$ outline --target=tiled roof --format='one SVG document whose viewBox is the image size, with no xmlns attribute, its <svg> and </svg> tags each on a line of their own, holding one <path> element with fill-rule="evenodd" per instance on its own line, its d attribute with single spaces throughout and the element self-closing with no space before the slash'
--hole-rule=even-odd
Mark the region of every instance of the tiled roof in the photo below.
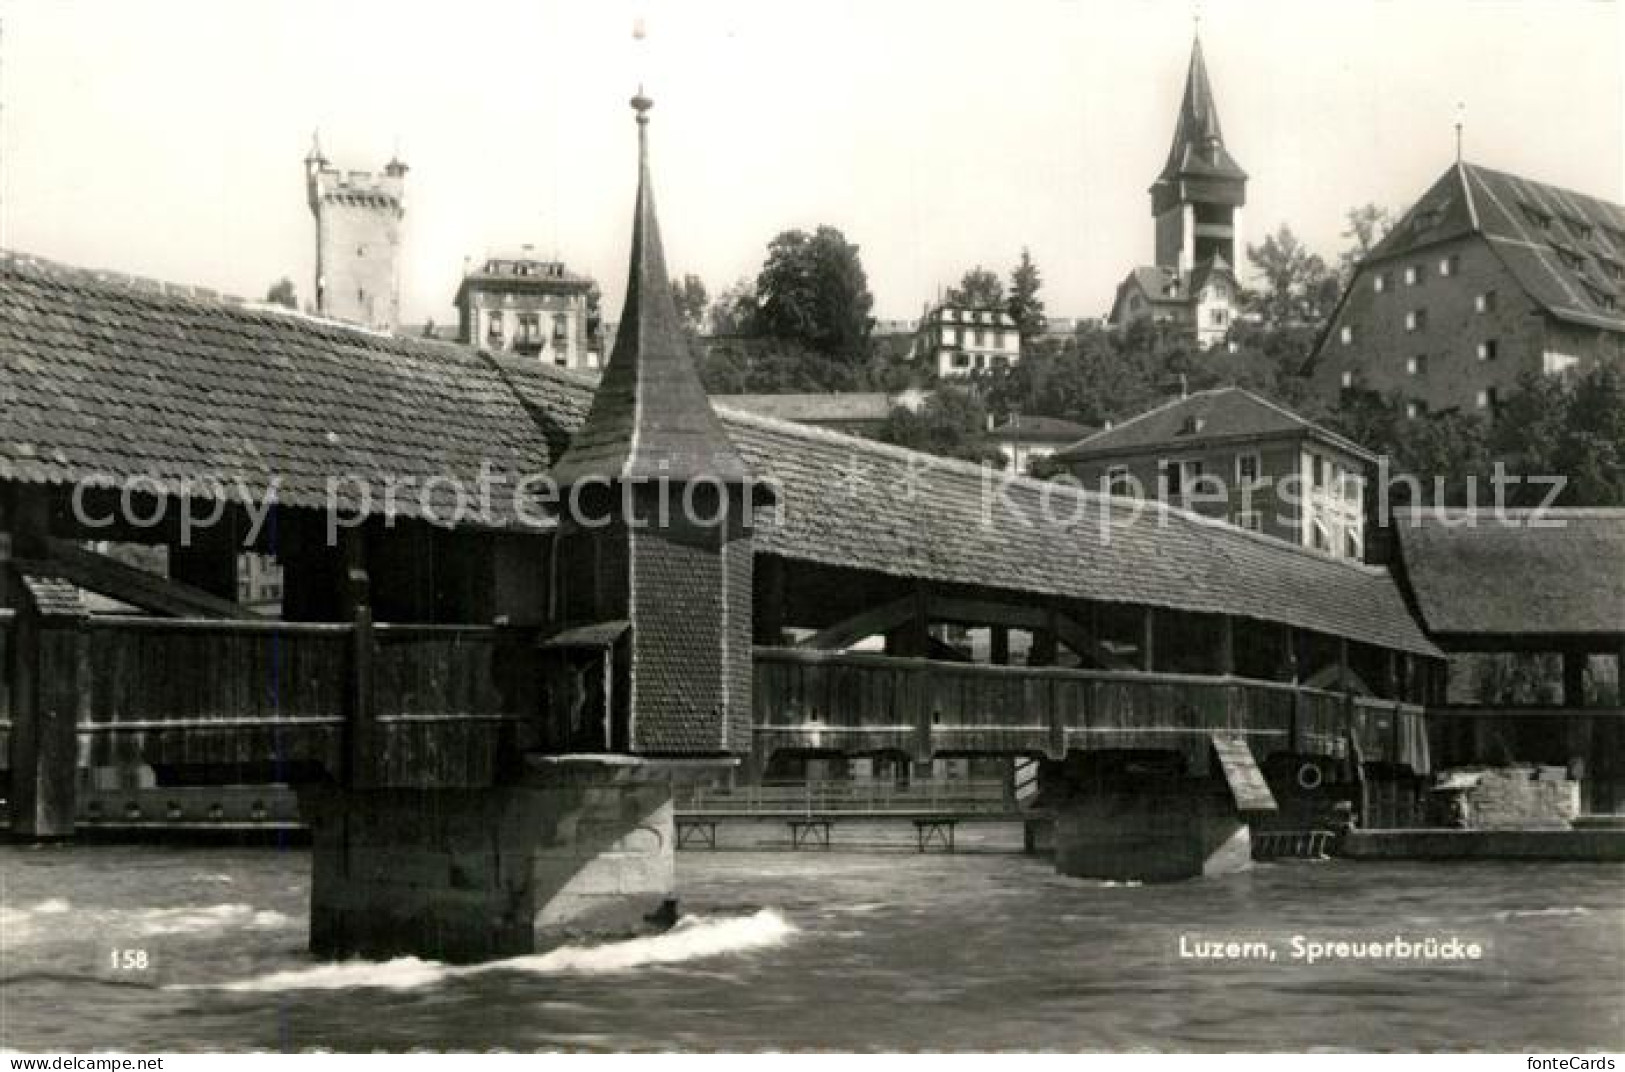
<svg viewBox="0 0 1625 1072">
<path fill-rule="evenodd" d="M 279 503 L 324 508 L 330 479 L 354 475 L 381 489 L 389 479 L 405 490 L 440 475 L 476 483 L 482 462 L 510 475 L 543 472 L 553 457 L 546 435 L 504 384 L 498 361 L 466 348 L 396 337 L 280 311 L 165 292 L 15 254 L 0 254 L 0 478 L 36 482 L 151 480 L 179 492 L 183 481 L 222 480 L 231 499 L 259 501 L 274 485 Z M 455 491 L 432 484 L 431 510 L 449 518 Z M 418 494 L 400 494 L 395 505 L 404 517 L 422 514 Z M 339 501 L 354 507 L 354 484 L 339 483 Z M 512 514 L 500 487 L 493 505 L 499 518 Z M 553 391 L 552 405 L 572 405 Z"/>
<path fill-rule="evenodd" d="M 647 150 L 648 100 L 640 95 L 633 102 L 638 115 L 640 173 L 636 197 L 628 286 L 615 341 L 587 420 L 555 467 L 555 478 L 562 487 L 588 480 L 628 481 L 651 480 L 684 481 L 703 477 L 741 485 L 750 477 L 714 413 L 698 375 L 674 302 L 656 213 Z"/>
<path fill-rule="evenodd" d="M 1368 451 L 1349 440 L 1244 389 L 1232 386 L 1195 392 L 1183 398 L 1170 401 L 1073 444 L 1057 454 L 1058 458 L 1075 459 L 1130 453 L 1161 447 L 1184 447 L 1206 441 L 1306 434 L 1366 460 L 1374 458 Z"/>
<path fill-rule="evenodd" d="M 1427 246 L 1469 234 L 1481 234 L 1528 296 L 1554 316 L 1590 326 L 1625 332 L 1625 206 L 1475 164 L 1452 165 L 1365 259 L 1366 266 L 1401 257 Z"/>
<path fill-rule="evenodd" d="M 1428 655 L 1438 654 L 1411 617 L 1391 576 L 1383 569 L 1339 560 L 1159 504 L 1118 499 L 1025 478 L 1009 479 L 1010 510 L 996 497 L 1008 478 L 994 471 L 823 429 L 718 407 L 733 442 L 758 478 L 775 482 L 778 506 L 763 508 L 754 549 L 785 558 L 957 584 L 989 586 L 1017 592 L 1150 605 L 1200 612 L 1237 614 Z M 514 385 L 527 396 L 561 375 L 541 363 L 526 363 Z M 1121 521 L 1104 540 L 1103 515 Z M 1044 520 L 1046 496 L 1057 523 Z"/>
<path fill-rule="evenodd" d="M 1173 181 L 1183 177 L 1219 177 L 1231 179 L 1246 179 L 1246 174 L 1223 146 L 1223 136 L 1213 92 L 1210 84 L 1199 39 L 1194 41 L 1180 113 L 1168 157 L 1158 181 Z"/>
<path fill-rule="evenodd" d="M 988 434 L 991 439 L 1012 442 L 1072 443 L 1093 433 L 1094 429 L 1068 420 L 1048 416 L 1018 415 L 993 427 Z"/>
<path fill-rule="evenodd" d="M 1625 509 L 1555 509 L 1542 512 L 1508 511 L 1499 518 L 1492 513 L 1464 511 L 1401 513 L 1394 520 L 1405 581 L 1430 633 L 1475 636 L 1625 634 Z"/>
</svg>

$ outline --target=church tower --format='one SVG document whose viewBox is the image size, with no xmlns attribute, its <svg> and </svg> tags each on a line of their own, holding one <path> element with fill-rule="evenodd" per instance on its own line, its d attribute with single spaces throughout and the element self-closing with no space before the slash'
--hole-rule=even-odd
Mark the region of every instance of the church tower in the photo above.
<svg viewBox="0 0 1625 1072">
<path fill-rule="evenodd" d="M 1150 191 L 1155 240 L 1154 263 L 1133 269 L 1120 284 L 1107 322 L 1121 330 L 1143 320 L 1188 334 L 1203 348 L 1224 343 L 1240 310 L 1240 287 L 1235 268 L 1244 252 L 1242 218 L 1248 176 L 1227 150 L 1199 37 L 1193 43 L 1181 106 L 1168 156 Z"/>
<path fill-rule="evenodd" d="M 1186 272 L 1220 259 L 1228 266 L 1235 266 L 1242 251 L 1241 223 L 1247 176 L 1225 147 L 1221 125 L 1199 38 L 1193 44 L 1181 108 L 1167 161 L 1150 191 L 1156 238 L 1156 266 Z"/>
<path fill-rule="evenodd" d="M 405 209 L 404 186 L 407 165 L 392 158 L 381 174 L 362 171 L 342 171 L 330 165 L 315 139 L 305 161 L 308 201 L 316 225 L 316 310 L 319 314 L 391 332 L 399 325 L 399 270 L 402 224 Z"/>
</svg>

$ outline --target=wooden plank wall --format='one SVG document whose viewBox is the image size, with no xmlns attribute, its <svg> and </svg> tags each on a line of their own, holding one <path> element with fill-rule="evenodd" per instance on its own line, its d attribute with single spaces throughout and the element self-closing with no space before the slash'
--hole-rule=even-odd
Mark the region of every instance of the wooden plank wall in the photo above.
<svg viewBox="0 0 1625 1072">
<path fill-rule="evenodd" d="M 273 782 L 321 777 L 378 786 L 481 786 L 493 783 L 535 719 L 533 690 L 505 686 L 499 663 L 504 651 L 524 657 L 524 642 L 491 627 L 378 625 L 371 628 L 370 659 L 355 649 L 354 625 L 104 616 L 42 627 L 38 647 L 43 710 L 64 707 L 74 714 L 70 740 L 60 762 L 71 767 L 139 764 L 188 769 L 203 780 L 231 780 L 249 766 Z M 370 728 L 360 772 L 346 751 L 360 714 Z M 11 658 L 14 625 L 0 619 L 0 658 Z M 10 698 L 0 692 L 0 729 L 10 730 Z M 368 677 L 367 688 L 356 688 L 356 674 Z M 507 674 L 510 680 L 523 679 L 522 666 Z"/>
<path fill-rule="evenodd" d="M 1343 695 L 1269 682 L 1169 674 L 974 665 L 802 649 L 758 648 L 755 654 L 754 719 L 758 757 L 764 760 L 778 749 L 812 749 L 859 753 L 901 751 L 921 761 L 940 753 L 1041 754 L 1057 760 L 1073 749 L 1177 749 L 1186 753 L 1192 770 L 1207 771 L 1210 760 L 1209 733 L 1245 734 L 1260 761 L 1276 751 L 1346 759 L 1351 735 L 1359 735 L 1366 761 L 1427 765 L 1422 708 L 1385 701 L 1362 708 Z"/>
</svg>

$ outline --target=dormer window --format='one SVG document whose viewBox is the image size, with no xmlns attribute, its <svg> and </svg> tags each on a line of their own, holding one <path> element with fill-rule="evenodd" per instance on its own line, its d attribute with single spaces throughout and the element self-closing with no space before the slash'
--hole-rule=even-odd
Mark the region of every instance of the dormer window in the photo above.
<svg viewBox="0 0 1625 1072">
<path fill-rule="evenodd" d="M 1524 202 L 1520 207 L 1526 220 L 1533 226 L 1542 231 L 1550 230 L 1554 221 L 1551 215 Z"/>
<path fill-rule="evenodd" d="M 1189 435 L 1201 432 L 1205 426 L 1205 418 L 1199 415 L 1189 415 L 1184 418 L 1179 434 L 1184 435 Z"/>
</svg>

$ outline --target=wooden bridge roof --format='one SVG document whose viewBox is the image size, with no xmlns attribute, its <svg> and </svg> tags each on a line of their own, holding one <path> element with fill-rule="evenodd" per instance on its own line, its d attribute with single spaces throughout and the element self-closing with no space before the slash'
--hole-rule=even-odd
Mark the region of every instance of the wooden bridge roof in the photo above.
<svg viewBox="0 0 1625 1072">
<path fill-rule="evenodd" d="M 758 479 L 775 483 L 781 506 L 760 511 L 755 550 L 791 559 L 947 583 L 1209 613 L 1223 613 L 1292 625 L 1381 647 L 1439 657 L 1440 653 L 1413 619 L 1392 576 L 1383 568 L 1348 562 L 1180 510 L 992 472 L 980 467 L 831 431 L 718 406 L 731 439 Z M 564 375 L 535 361 L 516 369 L 515 386 L 539 408 L 547 405 L 545 392 Z"/>
<path fill-rule="evenodd" d="M 275 478 L 279 503 L 323 509 L 330 476 L 425 482 L 432 476 L 476 481 L 482 461 L 511 477 L 545 472 L 587 416 L 593 381 L 535 362 L 438 342 L 399 338 L 232 302 L 147 289 L 96 274 L 7 254 L 0 261 L 0 479 L 50 483 L 105 482 L 139 476 L 177 493 L 188 479 L 220 478 L 230 498 L 262 495 Z M 1023 479 L 1007 480 L 969 465 L 824 430 L 719 408 L 728 436 L 758 478 L 774 482 L 785 498 L 758 530 L 758 550 L 785 558 L 948 583 L 1251 617 L 1425 655 L 1436 655 L 1386 570 L 1340 561 L 1178 510 Z M 511 479 L 498 486 L 493 514 L 512 519 Z M 415 496 L 403 496 L 396 505 L 405 517 L 421 512 Z M 430 500 L 437 513 L 450 509 L 448 489 Z"/>
<path fill-rule="evenodd" d="M 274 482 L 279 503 L 320 509 L 326 506 L 328 479 L 348 474 L 380 488 L 391 478 L 404 490 L 395 503 L 403 516 L 422 515 L 419 489 L 432 477 L 453 477 L 473 487 L 483 461 L 509 475 L 544 472 L 565 442 L 553 421 L 579 422 L 582 390 L 539 383 L 527 394 L 547 404 L 530 414 L 506 383 L 501 362 L 466 347 L 402 338 L 117 275 L 63 266 L 13 253 L 0 255 L 0 479 L 40 483 L 118 484 L 140 478 L 138 490 L 182 493 L 185 481 L 219 480 L 233 501 L 261 501 Z M 435 516 L 450 517 L 455 492 L 443 483 L 430 488 Z M 500 520 L 513 514 L 499 487 L 493 511 Z M 339 498 L 347 508 L 360 506 L 342 485 Z"/>
<path fill-rule="evenodd" d="M 1555 509 L 1540 511 L 1434 511 L 1398 512 L 1394 520 L 1404 579 L 1430 634 L 1464 640 L 1478 638 L 1625 637 L 1625 509 Z"/>
</svg>

